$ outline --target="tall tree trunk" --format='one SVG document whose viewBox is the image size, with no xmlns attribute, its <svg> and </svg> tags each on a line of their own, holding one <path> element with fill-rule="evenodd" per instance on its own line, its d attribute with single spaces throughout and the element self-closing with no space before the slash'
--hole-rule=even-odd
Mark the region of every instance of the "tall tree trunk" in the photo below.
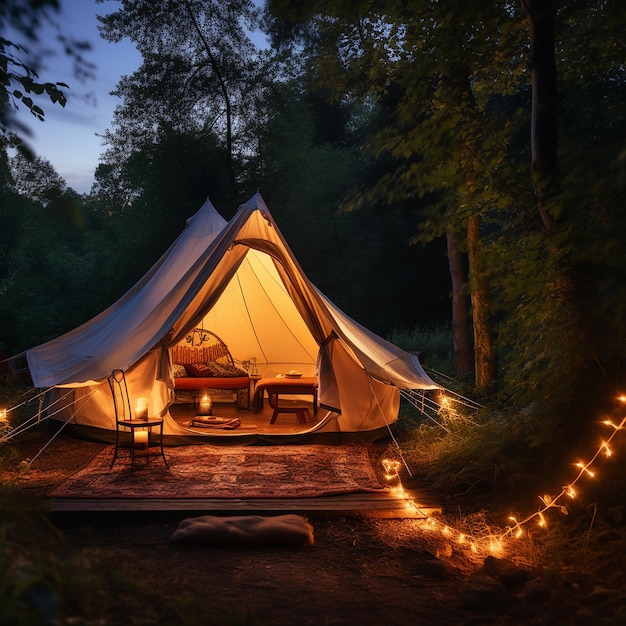
<svg viewBox="0 0 626 626">
<path fill-rule="evenodd" d="M 460 378 L 471 374 L 473 365 L 473 355 L 471 339 L 469 330 L 470 326 L 466 285 L 466 277 L 463 260 L 463 256 L 460 250 L 455 236 L 450 231 L 447 235 L 447 251 L 452 287 L 452 327 L 454 351 L 457 373 Z"/>
<path fill-rule="evenodd" d="M 497 371 L 495 352 L 490 327 L 489 311 L 490 307 L 490 299 L 488 286 L 484 272 L 484 266 L 482 260 L 480 230 L 481 218 L 479 212 L 469 216 L 467 233 L 468 243 L 468 252 L 471 269 L 471 292 L 474 338 L 474 354 L 476 387 L 483 388 L 496 381 Z"/>
<path fill-rule="evenodd" d="M 531 144 L 531 162 L 533 186 L 540 216 L 547 233 L 552 233 L 555 228 L 554 216 L 549 213 L 549 203 L 559 192 L 559 182 L 557 162 L 558 122 L 558 98 L 555 53 L 555 24 L 556 0 L 523 0 L 529 25 L 530 49 L 530 58 L 529 63 L 532 91 L 530 140 Z"/>
</svg>

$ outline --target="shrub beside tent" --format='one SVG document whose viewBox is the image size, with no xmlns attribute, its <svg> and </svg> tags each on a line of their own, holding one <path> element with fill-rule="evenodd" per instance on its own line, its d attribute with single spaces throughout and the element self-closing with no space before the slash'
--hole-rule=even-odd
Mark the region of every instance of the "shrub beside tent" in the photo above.
<svg viewBox="0 0 626 626">
<path fill-rule="evenodd" d="M 132 397 L 148 397 L 152 413 L 165 417 L 165 437 L 197 436 L 177 424 L 168 411 L 173 398 L 172 347 L 183 342 L 196 326 L 211 330 L 224 340 L 236 360 L 256 359 L 260 374 L 298 370 L 306 376 L 318 375 L 320 404 L 329 414 L 319 427 L 319 431 L 355 435 L 371 439 L 383 433 L 398 418 L 400 389 L 425 390 L 440 388 L 425 372 L 417 358 L 371 332 L 344 314 L 310 282 L 287 244 L 261 196 L 257 192 L 227 223 L 208 201 L 188 221 L 185 230 L 158 261 L 123 297 L 96 317 L 68 333 L 27 351 L 26 355 L 34 386 L 51 389 L 55 418 L 102 431 L 111 431 L 115 426 L 113 406 L 106 380 L 114 369 L 124 369 Z"/>
</svg>

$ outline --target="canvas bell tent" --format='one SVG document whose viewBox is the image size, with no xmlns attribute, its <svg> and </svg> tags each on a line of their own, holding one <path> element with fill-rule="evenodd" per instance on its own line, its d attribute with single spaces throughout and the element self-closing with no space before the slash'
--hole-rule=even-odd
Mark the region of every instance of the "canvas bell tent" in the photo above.
<svg viewBox="0 0 626 626">
<path fill-rule="evenodd" d="M 314 428 L 320 432 L 357 433 L 370 439 L 398 419 L 400 389 L 433 389 L 440 388 L 424 371 L 417 357 L 400 349 L 356 323 L 335 306 L 309 281 L 284 239 L 261 196 L 257 193 L 226 223 L 208 200 L 188 222 L 185 230 L 146 275 L 118 301 L 96 317 L 67 334 L 27 351 L 26 356 L 35 387 L 51 389 L 50 416 L 104 431 L 115 429 L 113 404 L 106 380 L 114 369 L 125 370 L 131 396 L 148 398 L 151 413 L 165 417 L 165 436 L 203 436 L 179 425 L 170 415 L 174 394 L 172 348 L 185 342 L 194 328 L 203 328 L 218 334 L 237 361 L 255 360 L 260 374 L 270 376 L 295 369 L 305 376 L 318 376 L 319 404 L 324 416 Z"/>
</svg>

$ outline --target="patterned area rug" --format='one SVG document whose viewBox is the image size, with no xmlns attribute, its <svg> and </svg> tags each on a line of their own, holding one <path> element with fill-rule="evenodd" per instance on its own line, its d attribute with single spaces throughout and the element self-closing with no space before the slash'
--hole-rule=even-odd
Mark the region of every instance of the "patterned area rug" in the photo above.
<svg viewBox="0 0 626 626">
<path fill-rule="evenodd" d="M 104 449 L 84 468 L 68 478 L 49 493 L 50 497 L 93 498 L 284 498 L 309 497 L 385 489 L 378 480 L 370 462 L 366 447 L 357 445 L 341 446 L 249 446 L 227 447 L 203 445 L 192 445 L 165 449 L 170 470 L 165 467 L 161 457 L 152 451 L 149 466 L 145 457 L 136 457 L 134 473 L 130 473 L 130 458 L 125 456 L 117 460 L 113 468 L 109 469 L 113 453 L 113 447 Z"/>
</svg>

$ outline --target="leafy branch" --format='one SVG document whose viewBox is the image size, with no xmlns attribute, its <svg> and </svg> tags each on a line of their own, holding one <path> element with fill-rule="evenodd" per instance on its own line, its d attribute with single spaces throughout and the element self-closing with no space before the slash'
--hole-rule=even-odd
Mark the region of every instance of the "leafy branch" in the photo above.
<svg viewBox="0 0 626 626">
<path fill-rule="evenodd" d="M 39 82 L 39 77 L 36 71 L 21 61 L 15 53 L 19 54 L 27 52 L 25 47 L 0 37 L 0 81 L 5 93 L 4 101 L 5 106 L 11 101 L 15 110 L 19 109 L 20 103 L 29 110 L 31 114 L 41 121 L 44 121 L 45 113 L 42 107 L 35 103 L 33 96 L 40 96 L 45 94 L 53 104 L 59 104 L 65 108 L 67 99 L 61 88 L 69 88 L 67 84 L 60 82 L 55 83 L 47 82 Z M 3 110 L 0 120 L 6 125 L 6 115 Z"/>
</svg>

